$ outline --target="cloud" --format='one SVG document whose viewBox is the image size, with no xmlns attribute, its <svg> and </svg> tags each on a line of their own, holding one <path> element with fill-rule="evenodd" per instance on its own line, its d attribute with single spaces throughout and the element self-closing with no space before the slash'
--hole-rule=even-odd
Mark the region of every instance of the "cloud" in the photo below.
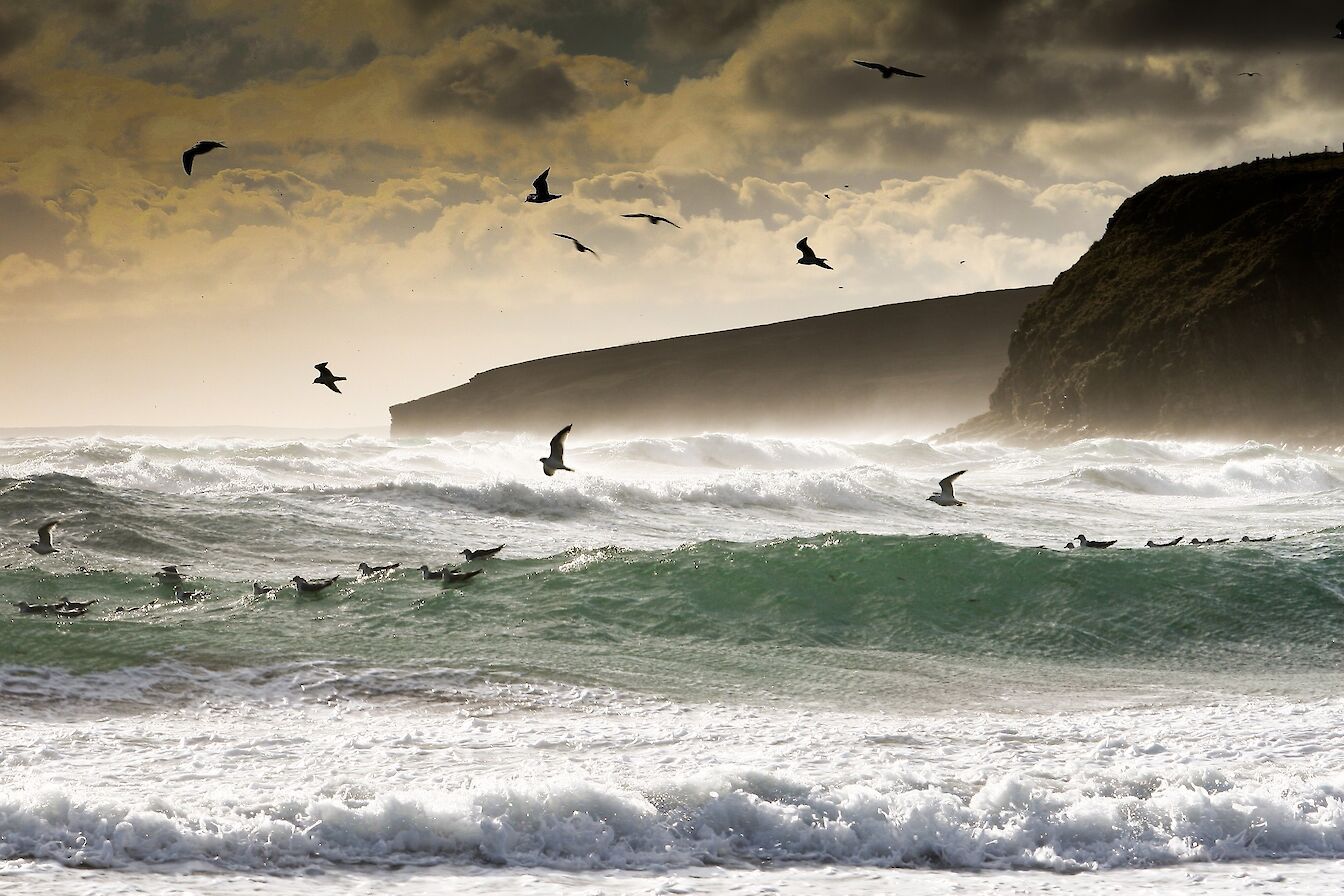
<svg viewBox="0 0 1344 896">
<path fill-rule="evenodd" d="M 676 56 L 721 54 L 735 49 L 746 35 L 770 12 L 783 4 L 785 0 L 665 0 L 648 6 L 649 44 L 655 51 Z"/>
<path fill-rule="evenodd" d="M 433 115 L 455 112 L 469 112 L 500 120 L 519 123 L 541 119 L 561 118 L 577 114 L 583 103 L 583 96 L 569 75 L 553 44 L 518 32 L 490 29 L 475 32 L 447 51 L 453 56 L 420 85 L 415 94 L 415 108 L 420 114 Z"/>
</svg>

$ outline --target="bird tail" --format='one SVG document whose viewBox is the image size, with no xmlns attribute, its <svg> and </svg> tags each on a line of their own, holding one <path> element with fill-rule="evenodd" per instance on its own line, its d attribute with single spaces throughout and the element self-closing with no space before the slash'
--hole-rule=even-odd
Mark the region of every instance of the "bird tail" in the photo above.
<svg viewBox="0 0 1344 896">
<path fill-rule="evenodd" d="M 563 465 L 558 469 L 562 469 L 568 471 L 573 472 L 575 471 L 572 467 L 564 466 Z"/>
</svg>

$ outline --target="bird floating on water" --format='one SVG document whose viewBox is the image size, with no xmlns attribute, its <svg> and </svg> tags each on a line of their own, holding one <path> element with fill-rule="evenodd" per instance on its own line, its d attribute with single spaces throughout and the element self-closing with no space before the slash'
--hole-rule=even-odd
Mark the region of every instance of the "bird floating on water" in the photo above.
<svg viewBox="0 0 1344 896">
<path fill-rule="evenodd" d="M 867 68 L 873 69 L 881 72 L 883 79 L 889 79 L 894 75 L 913 78 L 925 78 L 923 74 L 916 73 L 880 63 L 852 60 L 857 65 Z"/>
<path fill-rule="evenodd" d="M 428 565 L 422 565 L 419 569 L 422 573 L 422 578 L 426 581 L 443 579 L 446 567 L 435 570 L 431 569 Z"/>
<path fill-rule="evenodd" d="M 444 583 L 454 583 L 468 580 L 484 572 L 483 568 L 464 573 L 455 568 L 450 570 L 445 570 L 443 576 Z"/>
<path fill-rule="evenodd" d="M 358 567 L 360 574 L 366 577 L 394 570 L 400 567 L 400 562 L 387 565 L 375 566 L 371 566 L 365 562 L 361 562 Z"/>
<path fill-rule="evenodd" d="M 939 481 L 940 491 L 929 496 L 926 500 L 931 501 L 941 506 L 963 506 L 964 502 L 956 499 L 954 493 L 953 482 L 967 471 L 963 470 L 951 474 Z"/>
<path fill-rule="evenodd" d="M 183 167 L 187 175 L 191 175 L 195 157 L 209 152 L 217 148 L 227 148 L 224 143 L 211 140 L 202 140 L 194 144 L 182 154 Z"/>
<path fill-rule="evenodd" d="M 266 586 L 259 582 L 254 581 L 252 584 L 253 595 L 258 597 L 263 596 L 272 595 L 276 593 L 276 589 Z"/>
<path fill-rule="evenodd" d="M 1116 540 L 1104 541 L 1093 541 L 1088 539 L 1080 533 L 1076 538 L 1078 542 L 1078 547 L 1083 548 L 1101 549 L 1108 548 L 1116 544 Z"/>
<path fill-rule="evenodd" d="M 1179 545 L 1184 539 L 1184 536 L 1179 536 L 1174 539 L 1166 542 L 1155 542 L 1150 539 L 1146 542 L 1146 546 L 1150 548 L 1154 548 L 1171 547 Z"/>
<path fill-rule="evenodd" d="M 581 253 L 587 252 L 592 254 L 600 260 L 600 256 L 593 250 L 582 243 L 577 238 L 561 233 L 554 233 L 555 236 L 569 240 L 573 243 L 576 250 Z"/>
<path fill-rule="evenodd" d="M 553 476 L 557 470 L 575 471 L 564 464 L 564 451 L 566 439 L 572 428 L 571 423 L 557 433 L 550 442 L 550 455 L 539 459 L 542 465 L 545 475 Z"/>
<path fill-rule="evenodd" d="M 52 545 L 51 530 L 60 524 L 61 520 L 52 520 L 41 525 L 37 530 L 37 540 L 28 547 L 39 555 L 46 555 L 60 551 Z"/>
<path fill-rule="evenodd" d="M 341 576 L 338 575 L 328 579 L 309 581 L 300 576 L 296 575 L 290 580 L 299 592 L 308 593 L 313 593 L 321 591 L 337 582 Z"/>
<path fill-rule="evenodd" d="M 630 213 L 620 215 L 626 218 L 642 218 L 647 219 L 650 224 L 655 225 L 662 223 L 667 223 L 678 229 L 681 229 L 676 223 L 662 216 L 645 213 Z"/>
<path fill-rule="evenodd" d="M 1243 535 L 1240 540 L 1243 543 L 1254 543 L 1269 542 L 1274 540 L 1276 536 L 1272 535 L 1265 537 L 1252 537 L 1247 535 Z"/>
<path fill-rule="evenodd" d="M 331 390 L 339 394 L 343 394 L 335 383 L 348 380 L 344 377 L 335 375 L 327 368 L 328 362 L 323 361 L 313 367 L 319 371 L 319 376 L 314 379 L 312 383 L 324 385 Z"/>
<path fill-rule="evenodd" d="M 796 248 L 802 253 L 802 257 L 796 261 L 797 264 L 806 265 L 815 265 L 830 270 L 834 270 L 827 262 L 826 258 L 818 257 L 814 251 L 809 247 L 806 236 L 796 244 Z"/>
<path fill-rule="evenodd" d="M 533 183 L 534 191 L 525 198 L 525 202 L 534 203 L 546 203 L 561 198 L 561 194 L 552 194 L 549 190 L 547 180 L 550 170 L 549 166 L 545 171 L 540 174 Z"/>
<path fill-rule="evenodd" d="M 476 550 L 468 549 L 464 549 L 461 553 L 466 559 L 467 562 L 474 562 L 478 560 L 492 559 L 506 546 L 502 544 L 500 546 L 492 548 Z"/>
</svg>

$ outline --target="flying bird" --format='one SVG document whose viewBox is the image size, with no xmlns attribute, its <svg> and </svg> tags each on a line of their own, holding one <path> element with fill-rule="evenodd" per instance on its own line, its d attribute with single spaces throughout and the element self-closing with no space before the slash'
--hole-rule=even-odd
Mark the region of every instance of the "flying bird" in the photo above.
<svg viewBox="0 0 1344 896">
<path fill-rule="evenodd" d="M 797 264 L 808 265 L 815 265 L 830 270 L 834 270 L 831 266 L 826 263 L 827 259 L 818 257 L 815 253 L 808 245 L 806 236 L 796 244 L 796 248 L 802 253 L 802 257 L 796 261 Z"/>
<path fill-rule="evenodd" d="M 1241 72 L 1237 75 L 1242 76 L 1253 77 L 1260 76 L 1260 72 Z"/>
<path fill-rule="evenodd" d="M 623 79 L 624 85 L 628 87 L 629 85 L 630 87 L 630 80 L 628 79 Z"/>
<path fill-rule="evenodd" d="M 183 166 L 186 173 L 190 176 L 192 172 L 193 165 L 195 157 L 211 151 L 217 148 L 227 148 L 225 144 L 221 142 L 209 140 L 203 140 L 196 143 L 183 153 L 182 158 Z"/>
<path fill-rule="evenodd" d="M 39 555 L 44 555 L 59 552 L 59 549 L 53 548 L 51 530 L 60 524 L 61 520 L 53 520 L 45 523 L 37 529 L 37 541 L 29 545 L 29 548 Z"/>
<path fill-rule="evenodd" d="M 580 253 L 587 252 L 592 254 L 600 260 L 600 256 L 593 250 L 580 242 L 578 239 L 571 236 L 559 233 L 553 233 L 558 237 L 570 240 L 574 245 L 576 249 Z"/>
<path fill-rule="evenodd" d="M 571 423 L 557 433 L 550 442 L 550 455 L 540 459 L 545 475 L 553 476 L 557 470 L 575 471 L 564 464 L 564 449 L 566 439 L 572 428 Z"/>
<path fill-rule="evenodd" d="M 852 60 L 856 65 L 880 71 L 884 79 L 888 79 L 895 75 L 914 78 L 921 78 L 925 77 L 924 75 L 904 70 L 899 68 L 878 63 L 855 60 Z"/>
<path fill-rule="evenodd" d="M 312 383 L 324 385 L 331 390 L 339 394 L 343 394 L 340 389 L 336 386 L 337 382 L 346 380 L 347 378 L 335 375 L 327 369 L 328 362 L 321 362 L 313 366 L 319 371 L 319 376 L 314 379 Z"/>
<path fill-rule="evenodd" d="M 460 553 L 465 557 L 467 562 L 473 562 L 479 560 L 491 559 L 499 553 L 506 545 L 501 545 L 497 547 L 477 550 L 465 549 Z"/>
<path fill-rule="evenodd" d="M 180 573 L 175 565 L 161 567 L 161 569 L 153 574 L 155 578 L 160 580 L 160 584 L 177 584 L 185 581 L 185 577 Z"/>
<path fill-rule="evenodd" d="M 622 214 L 621 217 L 632 218 L 642 218 L 647 219 L 650 224 L 655 225 L 662 223 L 667 223 L 678 229 L 681 229 L 676 223 L 664 217 L 647 213 L 632 213 L 630 214 Z"/>
<path fill-rule="evenodd" d="M 543 173 L 539 175 L 533 183 L 534 191 L 526 197 L 525 202 L 534 203 L 545 203 L 560 198 L 562 194 L 553 194 L 549 192 L 547 181 L 550 169 L 549 166 Z"/>
<path fill-rule="evenodd" d="M 964 502 L 957 500 L 954 495 L 953 484 L 957 478 L 964 474 L 966 469 L 952 474 L 939 481 L 940 491 L 930 496 L 925 500 L 932 501 L 940 506 L 963 506 Z"/>
</svg>

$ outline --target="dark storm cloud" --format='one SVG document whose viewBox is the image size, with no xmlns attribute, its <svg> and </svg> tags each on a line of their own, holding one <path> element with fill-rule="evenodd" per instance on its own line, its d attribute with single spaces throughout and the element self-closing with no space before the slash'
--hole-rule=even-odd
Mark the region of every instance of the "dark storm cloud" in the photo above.
<svg viewBox="0 0 1344 896">
<path fill-rule="evenodd" d="M 130 0 L 105 9 L 81 30 L 76 41 L 94 52 L 103 62 L 121 66 L 128 73 L 152 83 L 184 86 L 200 97 L 230 91 L 253 81 L 282 80 L 306 69 L 333 69 L 339 64 L 320 47 L 297 36 L 264 32 L 244 18 L 194 17 L 189 5 L 167 0 Z"/>
<path fill-rule="evenodd" d="M 433 115 L 451 112 L 472 112 L 503 121 L 523 122 L 539 118 L 548 119 L 567 117 L 581 111 L 582 95 L 559 62 L 532 59 L 519 47 L 502 39 L 492 39 L 468 55 L 444 65 L 415 92 L 415 109 L 422 114 Z"/>
<path fill-rule="evenodd" d="M 677 55 L 692 55 L 717 54 L 732 50 L 767 14 L 782 5 L 785 0 L 660 0 L 649 5 L 648 20 L 650 45 L 656 50 Z"/>
<path fill-rule="evenodd" d="M 364 35 L 351 43 L 345 54 L 342 67 L 347 70 L 359 69 L 375 60 L 380 55 L 380 48 L 370 35 Z"/>
<path fill-rule="evenodd" d="M 20 253 L 55 262 L 62 257 L 63 242 L 70 229 L 69 224 L 39 201 L 25 194 L 0 189 L 0 258 L 10 255 Z"/>
<path fill-rule="evenodd" d="M 3 78 L 0 78 L 0 116 L 33 104 L 34 98 L 31 93 Z"/>
<path fill-rule="evenodd" d="M 4 58 L 14 51 L 28 42 L 37 32 L 37 22 L 35 16 L 19 13 L 11 12 L 9 13 L 0 13 L 0 59 Z"/>
</svg>

